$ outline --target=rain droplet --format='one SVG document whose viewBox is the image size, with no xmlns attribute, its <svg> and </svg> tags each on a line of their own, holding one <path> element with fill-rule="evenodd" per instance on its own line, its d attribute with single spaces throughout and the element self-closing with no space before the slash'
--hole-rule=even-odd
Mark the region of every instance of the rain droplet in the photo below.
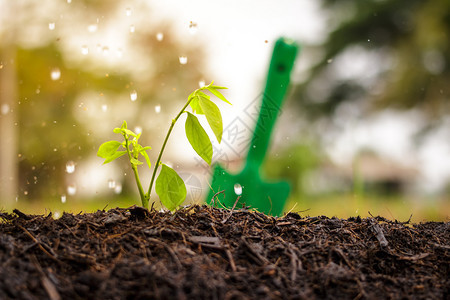
<svg viewBox="0 0 450 300">
<path fill-rule="evenodd" d="M 116 52 L 116 54 L 118 58 L 122 58 L 123 57 L 123 53 L 122 49 L 118 48 Z"/>
<path fill-rule="evenodd" d="M 96 50 L 99 54 L 102 50 L 102 48 L 101 44 L 97 44 L 96 46 Z"/>
<path fill-rule="evenodd" d="M 156 105 L 155 107 L 155 111 L 156 113 L 160 113 L 161 111 L 161 106 L 160 105 Z"/>
<path fill-rule="evenodd" d="M 72 161 L 68 161 L 66 164 L 66 172 L 70 174 L 74 173 L 75 169 L 75 163 Z"/>
<path fill-rule="evenodd" d="M 90 24 L 88 27 L 88 31 L 92 33 L 97 31 L 98 27 L 98 25 L 96 24 Z"/>
<path fill-rule="evenodd" d="M 183 64 L 187 64 L 188 58 L 185 56 L 180 56 L 179 59 L 180 64 L 185 65 Z"/>
<path fill-rule="evenodd" d="M 234 186 L 234 190 L 235 194 L 239 196 L 240 195 L 242 194 L 242 189 L 243 189 L 241 185 L 238 183 L 237 182 Z"/>
<path fill-rule="evenodd" d="M 56 23 L 52 22 L 50 23 L 49 24 L 49 30 L 54 30 L 55 28 L 55 24 Z"/>
<path fill-rule="evenodd" d="M 122 185 L 121 183 L 117 183 L 115 187 L 114 186 L 114 191 L 116 194 L 120 194 L 122 191 Z"/>
<path fill-rule="evenodd" d="M 189 31 L 192 35 L 196 34 L 198 30 L 197 23 L 192 22 L 191 20 L 189 26 Z"/>
<path fill-rule="evenodd" d="M 87 55 L 89 52 L 89 47 L 88 49 L 87 45 L 83 45 L 81 48 L 81 52 L 83 55 Z"/>
<path fill-rule="evenodd" d="M 200 88 L 204 87 L 206 85 L 204 80 L 200 80 L 198 83 Z"/>
<path fill-rule="evenodd" d="M 369 39 L 366 41 L 370 42 L 372 40 Z"/>
<path fill-rule="evenodd" d="M 129 8 L 126 8 L 126 16 L 131 16 L 131 8 L 127 7 Z"/>
<path fill-rule="evenodd" d="M 130 25 L 130 30 L 129 28 L 130 32 L 130 33 L 134 33 L 135 31 L 135 26 L 134 25 Z"/>
<path fill-rule="evenodd" d="M 53 214 L 53 218 L 55 219 L 59 219 L 61 215 L 59 211 L 55 211 Z"/>
<path fill-rule="evenodd" d="M 114 189 L 116 186 L 116 182 L 114 180 L 110 179 L 109 181 L 108 179 L 108 186 L 110 189 Z"/>
<path fill-rule="evenodd" d="M 4 63 L 0 62 L 0 70 L 3 69 L 3 64 Z"/>
<path fill-rule="evenodd" d="M 109 54 L 109 48 L 106 46 L 105 45 L 102 49 L 102 53 L 105 57 L 106 56 Z"/>
<path fill-rule="evenodd" d="M 61 75 L 61 72 L 59 68 L 54 68 L 51 72 L 51 79 L 55 81 L 59 79 L 60 79 Z"/>
<path fill-rule="evenodd" d="M 331 63 L 333 60 L 334 59 L 329 59 L 328 58 L 327 63 Z"/>
<path fill-rule="evenodd" d="M 136 101 L 137 99 L 137 93 L 134 89 L 130 94 L 130 97 L 131 101 Z"/>
<path fill-rule="evenodd" d="M 105 112 L 107 111 L 108 107 L 106 104 L 103 104 L 101 107 L 102 111 Z"/>
<path fill-rule="evenodd" d="M 134 129 L 135 133 L 138 134 L 142 133 L 142 127 L 140 126 L 136 126 Z"/>
<path fill-rule="evenodd" d="M 72 1 L 73 0 L 67 0 L 67 2 L 69 5 Z"/>
<path fill-rule="evenodd" d="M 9 104 L 5 103 L 4 102 L 1 106 L 1 114 L 4 115 L 8 114 L 10 112 L 10 108 Z"/>
<path fill-rule="evenodd" d="M 72 196 L 76 194 L 77 189 L 75 185 L 73 184 L 71 184 L 67 186 L 67 193 Z"/>
<path fill-rule="evenodd" d="M 156 35 L 157 42 L 158 41 L 162 41 L 164 38 L 164 34 L 160 32 L 159 31 Z"/>
</svg>

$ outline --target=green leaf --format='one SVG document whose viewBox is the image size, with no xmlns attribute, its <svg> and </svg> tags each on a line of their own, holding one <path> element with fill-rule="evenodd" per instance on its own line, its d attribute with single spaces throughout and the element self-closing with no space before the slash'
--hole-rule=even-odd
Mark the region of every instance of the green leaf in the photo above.
<svg viewBox="0 0 450 300">
<path fill-rule="evenodd" d="M 148 155 L 146 151 L 147 149 L 151 149 L 151 147 L 145 147 L 140 150 L 140 154 L 143 155 L 149 168 L 151 168 L 151 163 Z"/>
<path fill-rule="evenodd" d="M 136 138 L 138 138 L 137 134 L 132 131 L 128 129 L 125 128 L 121 130 L 127 134 L 127 135 L 132 136 Z"/>
<path fill-rule="evenodd" d="M 194 95 L 192 101 L 191 99 L 190 105 L 194 113 L 199 114 L 204 114 L 204 113 L 201 107 L 200 108 L 199 100 L 202 98 L 198 95 Z"/>
<path fill-rule="evenodd" d="M 99 147 L 99 149 L 96 155 L 102 158 L 108 158 L 114 155 L 119 147 L 123 144 L 117 141 L 109 141 L 104 143 Z"/>
<path fill-rule="evenodd" d="M 203 112 L 204 112 L 208 122 L 218 141 L 220 143 L 222 138 L 223 130 L 223 126 L 222 117 L 219 109 L 216 104 L 209 100 L 201 97 L 199 101 L 199 104 Z"/>
<path fill-rule="evenodd" d="M 187 117 L 186 121 L 185 126 L 186 135 L 191 145 L 198 155 L 210 165 L 211 163 L 213 152 L 212 144 L 206 132 L 201 125 L 196 116 L 188 112 L 187 113 Z"/>
<path fill-rule="evenodd" d="M 164 164 L 162 164 L 162 168 L 160 173 L 156 181 L 155 189 L 163 205 L 170 210 L 173 211 L 180 205 L 182 204 L 186 197 L 187 192 L 186 187 L 183 181 L 179 175 L 171 168 Z"/>
<path fill-rule="evenodd" d="M 231 104 L 219 91 L 218 92 L 216 88 L 208 86 L 207 89 L 214 95 L 218 98 L 227 103 L 231 105 Z M 218 87 L 221 88 L 223 87 Z"/>
<path fill-rule="evenodd" d="M 122 128 L 114 128 L 113 132 L 116 133 L 122 133 Z"/>
<path fill-rule="evenodd" d="M 116 152 L 112 155 L 106 158 L 104 162 L 102 163 L 104 164 L 108 163 L 124 155 L 125 153 L 126 155 L 126 151 L 118 151 Z"/>
</svg>

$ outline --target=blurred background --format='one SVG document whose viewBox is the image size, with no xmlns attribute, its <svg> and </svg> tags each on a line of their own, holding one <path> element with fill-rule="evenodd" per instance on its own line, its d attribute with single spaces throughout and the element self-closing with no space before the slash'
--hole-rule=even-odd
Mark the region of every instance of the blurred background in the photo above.
<svg viewBox="0 0 450 300">
<path fill-rule="evenodd" d="M 271 150 L 264 167 L 264 175 L 269 179 L 287 178 L 292 184 L 292 194 L 284 210 L 299 212 L 303 215 L 322 215 L 344 217 L 373 214 L 404 221 L 412 215 L 412 221 L 435 220 L 450 220 L 450 5 L 449 1 L 387 0 L 358 1 L 354 0 L 247 1 L 41 0 L 0 0 L 0 209 L 9 211 L 15 208 L 31 213 L 53 212 L 56 217 L 64 211 L 78 212 L 140 204 L 131 170 L 125 158 L 103 166 L 96 153 L 100 144 L 111 139 L 121 139 L 111 131 L 127 120 L 129 128 L 142 133 L 141 144 L 153 146 L 149 156 L 154 163 L 171 120 L 192 91 L 214 80 L 216 84 L 228 87 L 224 94 L 234 105 L 219 104 L 224 120 L 224 135 L 222 144 L 214 144 L 213 160 L 237 172 L 245 158 L 246 144 L 253 128 L 274 42 L 280 36 L 292 37 L 303 47 L 292 75 L 292 84 L 274 133 Z M 201 203 L 209 188 L 210 169 L 191 148 L 184 134 L 184 119 L 176 126 L 163 160 L 174 167 L 185 180 L 188 190 L 188 202 Z M 151 173 L 142 167 L 141 172 L 146 187 Z M 154 192 L 152 198 L 160 207 Z"/>
</svg>

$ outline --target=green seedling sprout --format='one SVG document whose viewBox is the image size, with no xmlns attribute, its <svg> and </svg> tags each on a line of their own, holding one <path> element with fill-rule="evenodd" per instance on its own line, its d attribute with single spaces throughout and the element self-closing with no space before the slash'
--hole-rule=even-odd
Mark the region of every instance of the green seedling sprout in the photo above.
<svg viewBox="0 0 450 300">
<path fill-rule="evenodd" d="M 229 104 L 232 104 L 218 91 L 227 87 L 213 85 L 213 80 L 209 85 L 199 88 L 189 95 L 187 102 L 172 121 L 163 143 L 153 170 L 147 193 L 144 190 L 138 172 L 138 166 L 144 164 L 139 158 L 143 157 L 150 171 L 152 166 L 147 152 L 151 147 L 144 147 L 138 143 L 141 133 L 137 134 L 127 128 L 127 123 L 125 120 L 120 128 L 115 128 L 114 132 L 122 135 L 124 139 L 123 143 L 115 140 L 104 142 L 99 148 L 97 155 L 105 160 L 103 164 L 108 163 L 124 155 L 128 157 L 134 174 L 142 205 L 144 208 L 148 208 L 151 197 L 151 191 L 155 183 L 155 190 L 159 197 L 162 204 L 169 210 L 174 211 L 178 206 L 182 204 L 186 197 L 186 187 L 182 179 L 172 168 L 161 162 L 162 156 L 173 128 L 180 117 L 183 113 L 187 114 L 185 125 L 185 131 L 187 139 L 195 151 L 206 163 L 211 164 L 213 153 L 212 143 L 209 137 L 199 121 L 196 115 L 204 115 L 218 142 L 221 142 L 223 131 L 223 125 L 221 113 L 217 105 L 211 101 L 211 96 L 205 93 L 207 91 L 219 99 Z M 156 179 L 157 170 L 161 164 L 161 171 Z M 187 111 L 188 106 L 192 108 L 192 113 Z"/>
</svg>

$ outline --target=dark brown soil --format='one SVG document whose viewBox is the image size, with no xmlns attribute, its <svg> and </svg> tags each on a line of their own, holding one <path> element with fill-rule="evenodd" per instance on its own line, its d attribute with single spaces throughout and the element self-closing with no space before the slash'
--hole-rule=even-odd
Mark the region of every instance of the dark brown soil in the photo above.
<svg viewBox="0 0 450 300">
<path fill-rule="evenodd" d="M 201 206 L 191 206 L 172 214 L 146 210 L 136 207 L 75 215 L 66 213 L 56 221 L 51 215 L 45 216 L 28 215 L 16 210 L 14 214 L 0 213 L 0 257 L 0 299 L 264 299 L 450 299 L 450 223 L 435 222 L 412 224 L 389 221 L 380 217 L 362 219 L 358 217 L 346 220 L 323 217 L 302 217 L 292 212 L 279 219 L 259 213 L 242 210 L 229 211 Z"/>
</svg>

